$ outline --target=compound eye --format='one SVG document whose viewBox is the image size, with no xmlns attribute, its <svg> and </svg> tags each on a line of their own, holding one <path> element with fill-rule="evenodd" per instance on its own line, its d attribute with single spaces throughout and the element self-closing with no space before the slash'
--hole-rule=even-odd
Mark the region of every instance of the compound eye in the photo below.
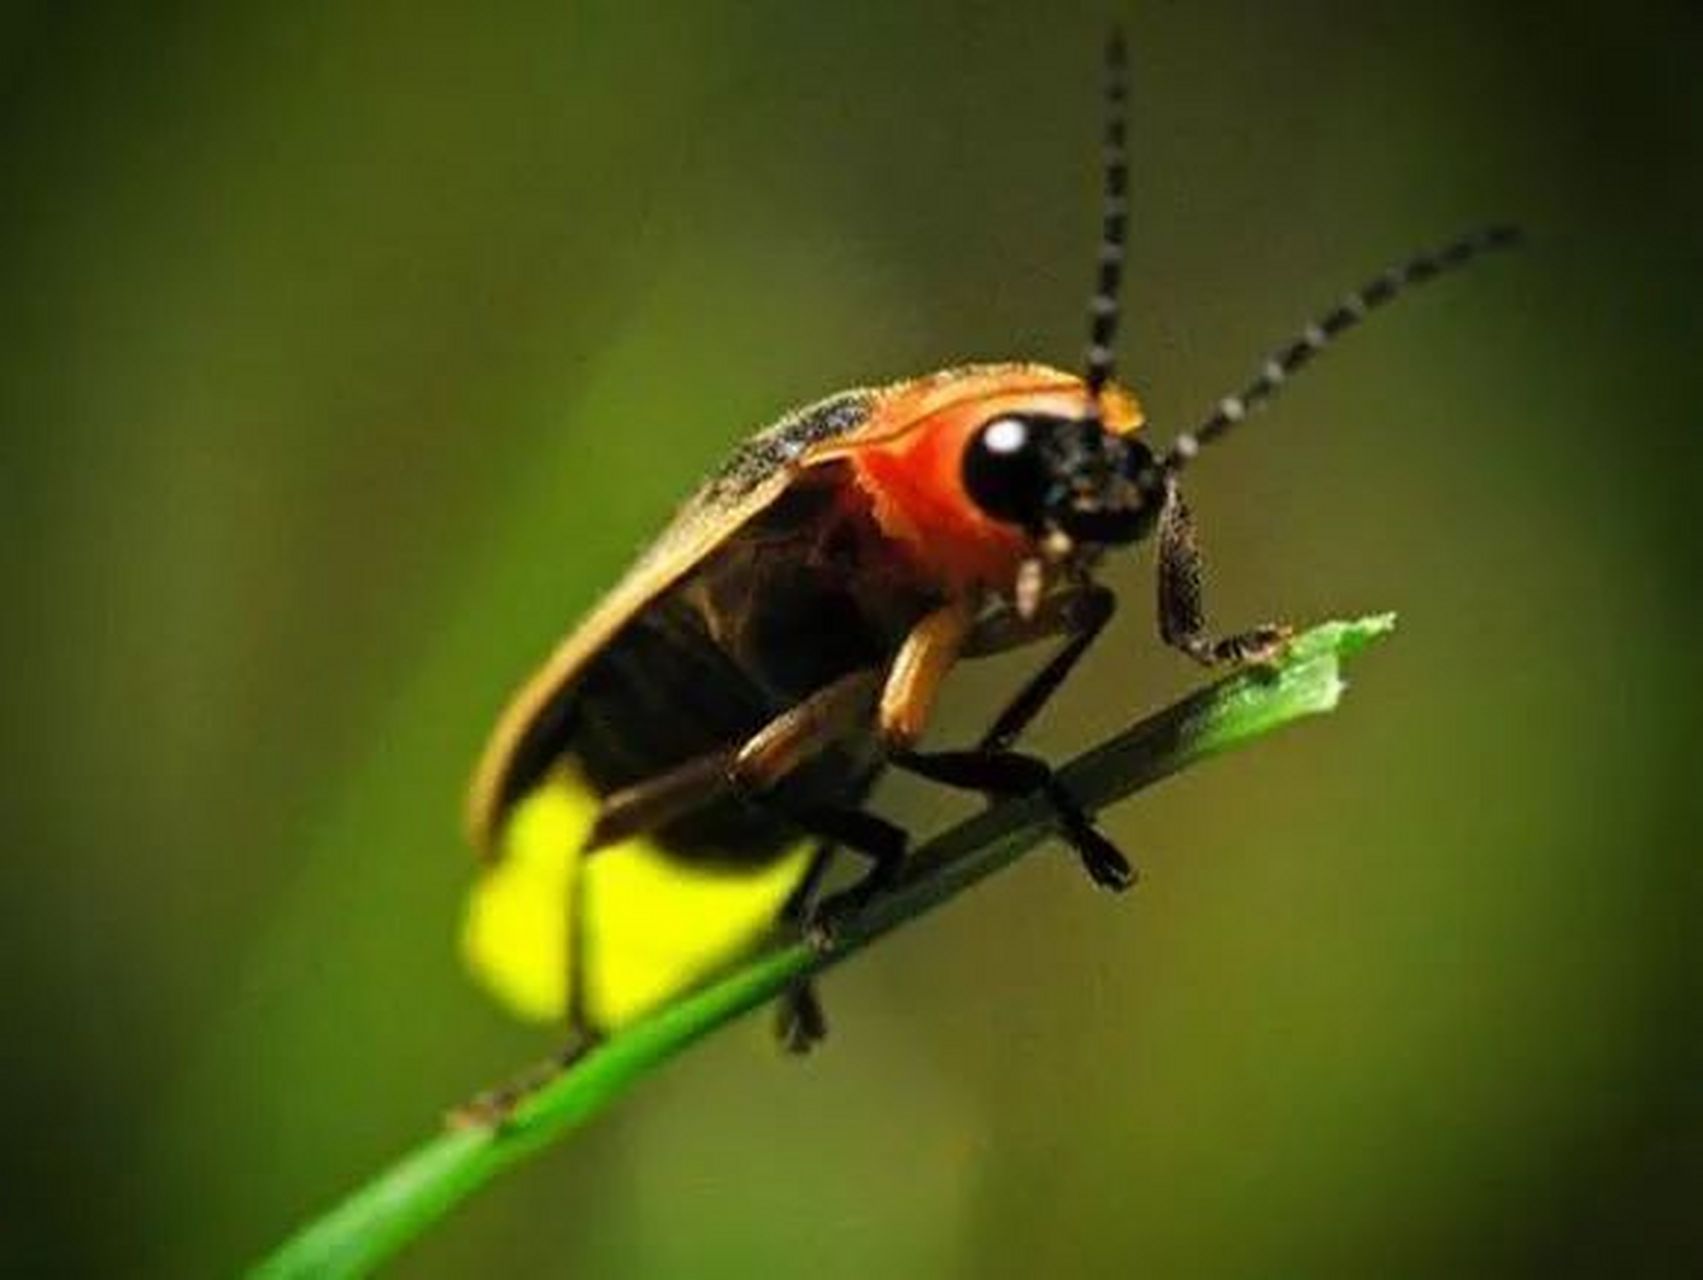
<svg viewBox="0 0 1703 1280">
<path fill-rule="evenodd" d="M 963 480 L 970 497 L 990 518 L 1031 527 L 1037 524 L 1051 479 L 1044 455 L 1045 428 L 1037 422 L 1017 416 L 1003 416 L 986 423 L 971 440 L 963 461 Z"/>
</svg>

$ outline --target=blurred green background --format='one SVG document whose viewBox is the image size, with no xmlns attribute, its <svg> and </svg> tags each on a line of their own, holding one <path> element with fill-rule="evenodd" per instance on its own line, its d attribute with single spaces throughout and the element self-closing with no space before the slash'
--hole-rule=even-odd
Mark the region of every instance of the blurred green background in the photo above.
<svg viewBox="0 0 1703 1280">
<path fill-rule="evenodd" d="M 0 1267 L 14 1273 L 226 1274 L 435 1125 L 442 1108 L 544 1053 L 552 1037 L 508 1024 L 461 975 L 452 944 L 470 864 L 455 827 L 463 776 L 501 699 L 733 440 L 796 401 L 973 357 L 1077 358 L 1094 231 L 1101 6 L 10 5 L 4 23 L 0 555 L 7 565 L 5 1195 Z M 1194 491 L 1223 623 L 1400 609 L 1400 637 L 1362 662 L 1343 714 L 1182 778 L 1107 817 L 1147 875 L 1131 897 L 1097 895 L 1064 853 L 1044 853 L 839 972 L 826 987 L 836 1034 L 809 1062 L 781 1059 L 756 1018 L 696 1050 L 577 1139 L 502 1182 L 404 1257 L 401 1274 L 1152 1276 L 1679 1274 L 1702 1264 L 1697 985 L 1698 284 L 1703 281 L 1703 23 L 1693 6 L 1227 5 L 1123 3 L 1135 56 L 1135 218 L 1126 363 L 1162 438 L 1243 379 L 1270 344 L 1385 261 L 1492 216 L 1526 221 L 1532 247 L 1416 296 L 1330 354 L 1239 440 L 1201 465 Z M 1197 678 L 1154 640 L 1148 553 L 1116 568 L 1125 615 L 1035 740 L 1061 754 L 1162 702 Z M 1014 674 L 999 666 L 955 683 L 947 723 L 967 732 Z M 889 807 L 929 827 L 962 807 L 895 786 Z"/>
</svg>

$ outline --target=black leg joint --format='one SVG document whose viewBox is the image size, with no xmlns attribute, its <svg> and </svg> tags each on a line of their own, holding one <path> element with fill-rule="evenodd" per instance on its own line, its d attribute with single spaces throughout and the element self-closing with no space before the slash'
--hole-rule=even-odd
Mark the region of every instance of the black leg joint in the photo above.
<svg viewBox="0 0 1703 1280">
<path fill-rule="evenodd" d="M 789 985 L 777 1001 L 775 1026 L 777 1038 L 786 1052 L 796 1055 L 807 1054 L 827 1037 L 828 1024 L 813 981 L 804 977 Z"/>
</svg>

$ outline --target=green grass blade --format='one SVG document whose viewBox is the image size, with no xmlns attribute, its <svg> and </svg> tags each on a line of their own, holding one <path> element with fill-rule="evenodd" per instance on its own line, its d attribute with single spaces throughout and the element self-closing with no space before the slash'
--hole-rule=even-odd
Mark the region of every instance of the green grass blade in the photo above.
<svg viewBox="0 0 1703 1280">
<path fill-rule="evenodd" d="M 777 943 L 712 984 L 671 1004 L 605 1042 L 521 1104 L 503 1128 L 446 1131 L 422 1144 L 288 1240 L 254 1270 L 256 1276 L 281 1278 L 365 1275 L 497 1174 L 584 1124 L 649 1071 L 722 1025 L 775 998 L 793 979 L 827 968 L 1019 858 L 1049 835 L 1053 825 L 1043 803 L 1025 800 L 1001 803 L 957 825 L 917 848 L 897 889 L 836 929 L 833 945 L 821 952 L 796 943 Z M 1297 636 L 1275 668 L 1240 671 L 1151 716 L 1073 761 L 1059 772 L 1066 785 L 1090 809 L 1102 808 L 1205 758 L 1254 740 L 1285 724 L 1335 708 L 1343 689 L 1340 662 L 1393 630 L 1393 614 L 1325 623 Z"/>
</svg>

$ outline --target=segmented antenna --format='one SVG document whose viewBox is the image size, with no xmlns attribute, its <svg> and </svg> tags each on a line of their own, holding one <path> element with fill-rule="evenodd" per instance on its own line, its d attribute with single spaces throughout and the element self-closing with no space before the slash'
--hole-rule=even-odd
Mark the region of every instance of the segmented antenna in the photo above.
<svg viewBox="0 0 1703 1280">
<path fill-rule="evenodd" d="M 1090 303 L 1090 338 L 1086 358 L 1085 380 L 1091 414 L 1098 415 L 1100 396 L 1113 375 L 1115 364 L 1114 344 L 1119 320 L 1119 299 L 1128 222 L 1127 184 L 1128 174 L 1126 105 L 1127 95 L 1127 52 L 1121 29 L 1114 27 L 1108 37 L 1105 56 L 1105 100 L 1106 118 L 1103 145 L 1103 183 L 1102 228 L 1096 287 Z"/>
<path fill-rule="evenodd" d="M 1463 266 L 1485 253 L 1514 246 L 1521 238 L 1517 227 L 1503 225 L 1486 228 L 1460 238 L 1435 251 L 1420 253 L 1404 263 L 1388 270 L 1362 288 L 1347 295 L 1335 308 L 1308 326 L 1296 338 L 1271 354 L 1257 376 L 1238 394 L 1225 397 L 1195 430 L 1178 435 L 1160 464 L 1161 472 L 1173 474 L 1185 468 L 1203 446 L 1222 436 L 1261 407 L 1293 375 L 1336 338 L 1409 287 Z"/>
</svg>

